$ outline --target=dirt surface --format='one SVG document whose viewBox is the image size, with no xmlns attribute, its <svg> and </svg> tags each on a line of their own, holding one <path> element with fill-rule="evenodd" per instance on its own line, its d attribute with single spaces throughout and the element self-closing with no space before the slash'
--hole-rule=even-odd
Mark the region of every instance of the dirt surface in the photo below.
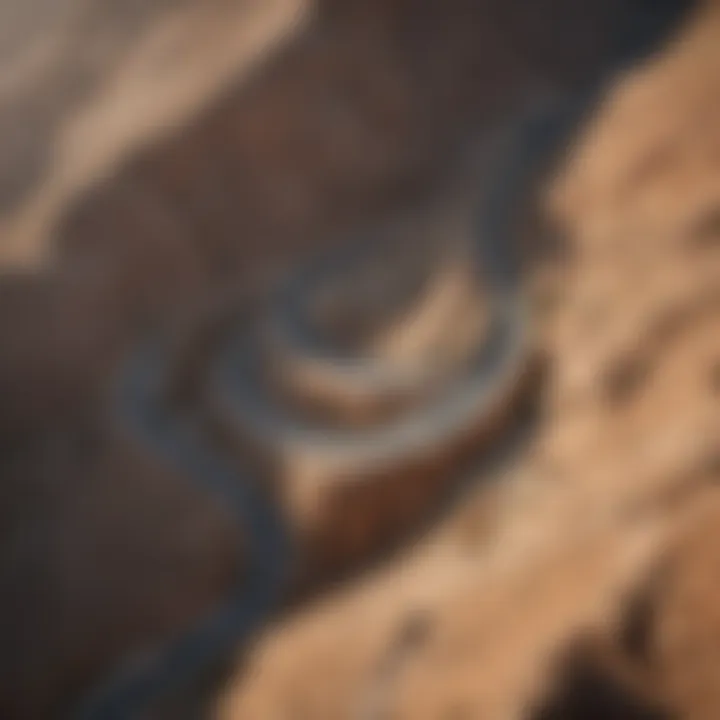
<svg viewBox="0 0 720 720">
<path fill-rule="evenodd" d="M 178 321 L 230 286 L 251 285 L 302 253 L 431 193 L 449 157 L 523 94 L 568 89 L 603 65 L 608 24 L 624 12 L 622 2 L 582 6 L 561 0 L 544 3 L 562 21 L 552 28 L 514 3 L 425 2 L 412 13 L 404 2 L 328 2 L 315 9 L 295 3 L 194 3 L 184 0 L 115 22 L 112 3 L 98 3 L 91 35 L 117 37 L 97 62 L 69 3 L 46 21 L 69 30 L 42 34 L 24 50 L 0 33 L 0 127 L 11 127 L 0 144 L 4 274 L 0 283 L 0 440 L 4 456 L 2 489 L 0 715 L 10 718 L 54 717 L 129 652 L 151 650 L 221 598 L 238 564 L 238 534 L 225 512 L 135 446 L 114 420 L 108 398 L 117 362 L 145 328 Z M 531 438 L 484 471 L 484 479 L 427 536 L 383 565 L 276 622 L 244 658 L 218 707 L 221 718 L 519 718 L 572 690 L 572 672 L 555 672 L 553 660 L 584 627 L 608 637 L 610 662 L 587 661 L 592 672 L 647 707 L 663 706 L 685 718 L 717 717 L 712 575 L 718 438 L 720 346 L 716 83 L 720 16 L 713 3 L 657 58 L 620 80 L 590 118 L 546 200 L 566 240 L 563 259 L 537 269 L 538 321 L 550 368 Z M 675 541 L 671 571 L 650 594 L 655 612 L 640 655 L 617 640 L 632 598 Z M 171 82 L 148 71 L 168 53 L 185 57 Z"/>
</svg>

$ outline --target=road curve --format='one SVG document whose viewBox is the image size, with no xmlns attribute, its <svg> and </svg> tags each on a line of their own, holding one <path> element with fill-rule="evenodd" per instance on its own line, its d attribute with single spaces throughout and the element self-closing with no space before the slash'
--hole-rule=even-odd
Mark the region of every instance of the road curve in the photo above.
<svg viewBox="0 0 720 720">
<path fill-rule="evenodd" d="M 512 236 L 514 211 L 525 198 L 529 182 L 565 136 L 577 105 L 568 103 L 537 109 L 522 117 L 513 133 L 512 151 L 499 168 L 490 192 L 482 200 L 477 217 L 477 262 L 490 289 L 491 324 L 487 338 L 462 375 L 449 389 L 414 412 L 379 428 L 340 430 L 301 422 L 260 391 L 253 365 L 257 358 L 242 328 L 233 334 L 211 369 L 216 397 L 239 432 L 276 453 L 298 444 L 331 458 L 332 462 L 365 469 L 394 463 L 447 442 L 470 425 L 477 427 L 488 421 L 498 407 L 509 401 L 529 354 L 528 313 L 522 289 L 517 252 Z M 189 419 L 175 416 L 164 404 L 163 389 L 171 366 L 168 352 L 158 343 L 147 343 L 131 359 L 124 370 L 118 392 L 118 413 L 139 444 L 155 455 L 160 455 L 189 481 L 231 509 L 243 531 L 244 564 L 232 592 L 222 606 L 148 662 L 119 671 L 86 698 L 74 716 L 82 720 L 123 720 L 135 717 L 154 700 L 188 680 L 219 655 L 247 641 L 276 610 L 288 586 L 293 565 L 292 549 L 280 509 L 261 494 L 251 476 L 242 477 Z M 292 317 L 288 317 L 291 351 L 328 366 L 335 364 L 333 356 L 321 352 L 314 358 L 302 334 L 292 331 Z M 381 376 L 387 387 L 388 373 L 368 360 L 344 365 L 374 393 L 373 383 L 366 379 Z"/>
</svg>

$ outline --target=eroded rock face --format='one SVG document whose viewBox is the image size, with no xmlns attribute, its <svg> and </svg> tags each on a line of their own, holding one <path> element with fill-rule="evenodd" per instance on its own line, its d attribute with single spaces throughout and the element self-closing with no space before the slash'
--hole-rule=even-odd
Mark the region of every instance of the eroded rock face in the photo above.
<svg viewBox="0 0 720 720">
<path fill-rule="evenodd" d="M 716 491 L 703 494 L 688 522 L 679 523 L 677 535 L 660 554 L 658 562 L 647 575 L 641 577 L 622 611 L 619 631 L 589 641 L 572 639 L 571 650 L 558 666 L 554 685 L 530 717 L 540 719 L 590 717 L 604 701 L 612 703 L 597 717 L 708 718 L 716 716 L 718 705 L 716 657 L 718 649 L 715 577 L 720 553 L 717 538 L 718 499 Z M 717 481 L 716 472 L 705 480 L 712 483 Z"/>
<path fill-rule="evenodd" d="M 530 714 L 533 720 L 573 720 L 583 718 L 602 720 L 613 718 L 620 720 L 669 720 L 677 716 L 652 687 L 651 683 L 626 661 L 615 647 L 603 647 L 603 640 L 576 642 L 558 670 L 562 680 L 538 709 Z"/>
</svg>

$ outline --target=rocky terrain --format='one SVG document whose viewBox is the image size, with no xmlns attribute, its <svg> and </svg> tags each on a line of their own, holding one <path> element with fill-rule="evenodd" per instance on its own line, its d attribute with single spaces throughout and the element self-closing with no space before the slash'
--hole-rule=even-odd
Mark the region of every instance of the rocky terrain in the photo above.
<svg viewBox="0 0 720 720">
<path fill-rule="evenodd" d="M 570 244 L 567 258 L 547 284 L 557 291 L 545 320 L 552 373 L 546 388 L 541 421 L 526 452 L 503 468 L 503 481 L 492 493 L 482 490 L 428 540 L 403 558 L 280 627 L 258 649 L 259 670 L 229 694 L 225 717 L 589 718 L 709 718 L 717 715 L 714 626 L 716 549 L 712 545 L 717 514 L 718 429 L 717 370 L 719 320 L 717 310 L 718 269 L 715 165 L 713 159 L 714 74 L 719 16 L 713 8 L 660 57 L 622 79 L 590 122 L 547 198 Z"/>
<path fill-rule="evenodd" d="M 152 457 L 136 451 L 118 427 L 106 401 L 117 364 L 144 329 L 179 322 L 236 284 L 253 287 L 303 253 L 401 208 L 408 212 L 437 186 L 450 157 L 523 95 L 568 91 L 606 65 L 608 28 L 627 12 L 621 0 L 584 6 L 558 0 L 543 3 L 558 23 L 546 24 L 513 2 L 348 2 L 193 3 L 188 0 L 123 14 L 117 4 L 96 2 L 97 16 L 64 2 L 23 49 L 1 33 L 0 128 L 3 278 L 0 284 L 0 437 L 4 461 L 2 489 L 0 715 L 11 718 L 56 717 L 124 654 L 142 652 L 170 638 L 224 595 L 238 561 L 232 518 Z M 238 662 L 215 709 L 222 718 L 462 718 L 717 717 L 715 591 L 720 365 L 717 78 L 720 12 L 711 1 L 672 37 L 661 53 L 618 78 L 589 114 L 542 199 L 562 251 L 537 262 L 533 275 L 538 334 L 548 366 L 531 431 L 487 466 L 458 502 L 417 541 L 342 586 L 330 587 L 276 620 Z"/>
</svg>

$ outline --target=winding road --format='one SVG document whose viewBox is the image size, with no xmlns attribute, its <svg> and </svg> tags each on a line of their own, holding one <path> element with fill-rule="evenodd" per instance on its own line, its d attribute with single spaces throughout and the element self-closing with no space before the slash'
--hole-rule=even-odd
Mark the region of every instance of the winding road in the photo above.
<svg viewBox="0 0 720 720">
<path fill-rule="evenodd" d="M 490 190 L 480 200 L 476 213 L 473 267 L 488 296 L 490 322 L 483 342 L 442 390 L 408 412 L 371 427 L 333 427 L 299 419 L 267 391 L 257 370 L 262 357 L 245 327 L 236 327 L 210 365 L 210 383 L 217 409 L 240 436 L 279 457 L 298 448 L 319 455 L 342 474 L 364 475 L 379 470 L 387 471 L 453 443 L 460 434 L 477 433 L 516 397 L 530 354 L 529 315 L 523 291 L 518 245 L 514 240 L 516 209 L 521 206 L 547 160 L 555 153 L 576 119 L 578 103 L 561 102 L 532 107 L 511 124 L 511 151 L 495 169 Z M 134 718 L 159 697 L 189 681 L 216 658 L 249 641 L 280 606 L 290 585 L 293 568 L 293 548 L 281 509 L 260 491 L 254 477 L 239 475 L 236 465 L 211 442 L 196 420 L 173 413 L 163 395 L 172 369 L 171 354 L 157 342 L 144 345 L 126 366 L 118 391 L 118 412 L 138 443 L 170 464 L 190 481 L 231 509 L 243 532 L 242 565 L 233 591 L 221 607 L 147 662 L 121 668 L 84 700 L 75 717 L 85 720 L 109 720 Z M 288 285 L 281 294 L 270 318 L 282 338 L 282 363 L 315 363 L 322 373 L 343 377 L 354 393 L 359 385 L 373 403 L 389 392 L 419 393 L 427 379 L 420 371 L 409 384 L 403 372 L 394 372 L 379 359 L 346 357 L 312 338 L 307 319 L 295 309 L 339 265 L 321 259 Z"/>
</svg>

